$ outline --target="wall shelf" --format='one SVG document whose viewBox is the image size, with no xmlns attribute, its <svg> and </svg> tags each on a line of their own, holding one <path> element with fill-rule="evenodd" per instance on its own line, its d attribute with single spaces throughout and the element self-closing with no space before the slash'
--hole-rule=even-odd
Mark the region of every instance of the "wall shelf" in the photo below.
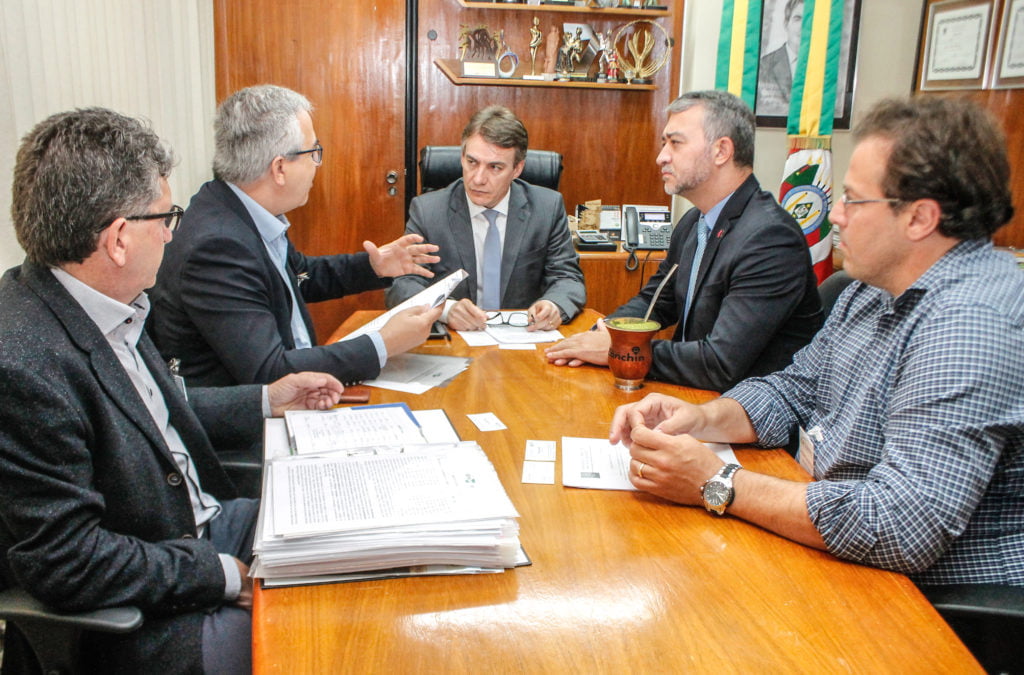
<svg viewBox="0 0 1024 675">
<path fill-rule="evenodd" d="M 487 2 L 468 0 L 456 0 L 460 5 L 467 8 L 479 9 L 546 12 L 590 13 L 608 15 L 624 15 L 654 17 L 669 16 L 669 9 L 645 9 L 612 7 L 614 8 L 600 8 L 570 5 L 531 5 L 519 3 Z"/>
<path fill-rule="evenodd" d="M 618 90 L 651 91 L 658 89 L 655 84 L 629 84 L 624 82 L 610 83 L 604 83 L 589 81 L 527 80 L 521 78 L 520 74 L 527 71 L 522 63 L 513 78 L 492 78 L 464 77 L 459 74 L 461 70 L 460 63 L 457 59 L 437 59 L 433 62 L 453 84 L 462 85 L 507 86 L 576 88 L 607 90 Z"/>
</svg>

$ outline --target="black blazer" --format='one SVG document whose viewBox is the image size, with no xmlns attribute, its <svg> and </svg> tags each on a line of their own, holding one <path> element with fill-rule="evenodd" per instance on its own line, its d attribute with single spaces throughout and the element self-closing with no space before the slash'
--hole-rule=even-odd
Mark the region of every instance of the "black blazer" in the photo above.
<svg viewBox="0 0 1024 675">
<path fill-rule="evenodd" d="M 200 670 L 203 612 L 222 602 L 225 576 L 217 552 L 208 540 L 198 539 L 189 494 L 171 454 L 146 407 L 101 331 L 47 269 L 27 262 L 7 272 L 0 281 L 0 507 L 0 585 L 16 584 L 56 608 L 73 611 L 125 604 L 137 605 L 146 614 L 142 628 L 127 635 L 89 634 L 85 641 L 87 672 Z M 254 443 L 261 431 L 261 387 L 190 390 L 187 403 L 147 336 L 143 335 L 138 348 L 166 400 L 171 420 L 193 457 L 203 489 L 223 500 L 235 494 L 217 459 L 211 442 Z"/>
<path fill-rule="evenodd" d="M 329 372 L 345 382 L 377 377 L 380 361 L 369 336 L 309 349 L 295 349 L 291 328 L 291 300 L 285 283 L 273 262 L 245 206 L 228 185 L 218 180 L 206 183 L 193 198 L 171 243 L 167 245 L 155 287 L 149 292 L 154 307 L 146 326 L 165 359 L 177 358 L 181 360 L 180 372 L 190 384 L 208 386 L 272 382 L 289 373 L 303 371 Z M 310 257 L 300 253 L 288 242 L 287 272 L 313 344 L 318 344 L 306 303 L 338 298 L 353 293 L 383 288 L 390 282 L 375 276 L 366 253 Z"/>
<path fill-rule="evenodd" d="M 650 316 L 664 327 L 677 326 L 672 340 L 654 340 L 651 377 L 684 385 L 723 392 L 746 377 L 770 373 L 789 365 L 795 352 L 808 343 L 824 322 L 809 252 L 802 230 L 770 193 L 763 191 L 752 174 L 733 194 L 719 216 L 701 260 L 692 307 L 685 326 L 680 325 L 696 243 L 696 224 L 701 213 L 693 207 L 676 224 L 667 256 L 639 294 L 609 316 L 644 316 L 656 289 L 674 262 L 680 264 Z"/>
</svg>

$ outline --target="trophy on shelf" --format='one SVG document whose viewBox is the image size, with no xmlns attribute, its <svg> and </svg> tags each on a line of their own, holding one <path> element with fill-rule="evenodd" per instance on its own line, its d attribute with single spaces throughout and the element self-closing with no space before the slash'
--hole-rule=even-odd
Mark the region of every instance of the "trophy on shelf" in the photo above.
<svg viewBox="0 0 1024 675">
<path fill-rule="evenodd" d="M 663 68 L 668 62 L 671 52 L 671 41 L 666 31 L 659 23 L 646 19 L 640 19 L 628 23 L 619 30 L 615 37 L 614 44 L 618 65 L 625 75 L 627 82 L 635 84 L 651 84 L 653 75 Z M 656 39 L 650 30 L 640 25 L 647 24 L 660 31 L 662 40 Z M 652 54 L 657 46 L 663 47 L 659 54 Z"/>
<path fill-rule="evenodd" d="M 514 76 L 519 64 L 519 59 L 517 54 L 511 50 L 504 39 L 504 31 L 503 29 L 495 36 L 498 46 L 496 52 L 498 55 L 496 61 L 499 76 L 506 79 Z"/>
<path fill-rule="evenodd" d="M 607 82 L 609 77 L 610 65 L 610 58 L 614 53 L 611 41 L 611 34 L 607 32 L 597 32 L 595 37 L 597 42 L 597 60 L 598 64 L 596 78 L 597 82 Z"/>
<path fill-rule="evenodd" d="M 539 25 L 539 18 L 534 15 L 530 31 L 530 38 L 529 47 L 531 64 L 529 75 L 524 75 L 524 79 L 539 80 L 543 79 L 543 76 L 537 74 L 537 54 L 543 41 L 543 35 Z"/>
<path fill-rule="evenodd" d="M 496 36 L 492 35 L 485 24 L 479 24 L 474 29 L 462 23 L 459 34 L 459 60 L 462 65 L 462 77 L 498 77 L 499 42 Z M 506 54 L 499 54 L 504 58 Z"/>
</svg>

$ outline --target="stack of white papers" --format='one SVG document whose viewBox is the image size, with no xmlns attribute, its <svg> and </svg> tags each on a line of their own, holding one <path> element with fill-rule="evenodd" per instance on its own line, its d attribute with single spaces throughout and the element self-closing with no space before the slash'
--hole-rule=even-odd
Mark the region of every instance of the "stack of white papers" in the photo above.
<svg viewBox="0 0 1024 675">
<path fill-rule="evenodd" d="M 411 444 L 423 444 L 427 442 L 418 422 L 405 403 L 386 404 L 340 408 L 323 411 L 285 411 L 285 419 L 289 436 L 289 444 L 292 454 L 321 454 L 338 451 L 358 451 L 363 452 Z"/>
<path fill-rule="evenodd" d="M 346 574 L 414 566 L 446 566 L 433 574 L 456 567 L 474 567 L 473 571 L 500 571 L 520 563 L 518 515 L 488 458 L 475 442 L 397 447 L 391 452 L 368 454 L 335 453 L 318 456 L 285 456 L 267 461 L 263 499 L 254 550 L 253 576 L 279 583 L 316 582 L 316 576 Z"/>
</svg>

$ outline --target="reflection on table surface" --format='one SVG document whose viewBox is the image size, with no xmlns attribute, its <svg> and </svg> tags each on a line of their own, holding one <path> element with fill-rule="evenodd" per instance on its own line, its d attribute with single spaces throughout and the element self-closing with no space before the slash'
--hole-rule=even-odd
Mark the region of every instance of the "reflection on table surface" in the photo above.
<svg viewBox="0 0 1024 675">
<path fill-rule="evenodd" d="M 657 390 L 697 402 L 714 398 L 714 393 L 652 382 L 636 393 L 616 390 L 606 367 L 559 368 L 546 363 L 541 345 L 531 352 L 469 347 L 456 334 L 449 340 L 431 340 L 418 351 L 473 357 L 471 366 L 447 385 L 417 396 L 373 389 L 371 404 L 404 400 L 414 409 L 444 408 L 462 439 L 477 441 L 489 455 L 521 516 L 521 542 L 533 564 L 496 575 L 397 579 L 257 591 L 254 615 L 254 672 L 323 673 L 329 672 L 448 673 L 511 672 L 780 672 L 982 672 L 965 648 L 907 577 L 849 563 L 789 541 L 734 518 L 718 518 L 698 508 L 677 506 L 643 493 L 563 488 L 560 483 L 561 462 L 556 463 L 556 485 L 522 484 L 521 475 L 526 439 L 559 440 L 563 436 L 606 437 L 614 408 Z M 737 447 L 738 460 L 747 468 L 798 481 L 809 478 L 784 451 Z M 508 429 L 481 433 L 465 415 L 493 411 Z M 589 310 L 561 330 L 567 335 L 589 329 L 598 315 Z M 336 335 L 363 324 L 377 313 L 357 312 Z"/>
</svg>

